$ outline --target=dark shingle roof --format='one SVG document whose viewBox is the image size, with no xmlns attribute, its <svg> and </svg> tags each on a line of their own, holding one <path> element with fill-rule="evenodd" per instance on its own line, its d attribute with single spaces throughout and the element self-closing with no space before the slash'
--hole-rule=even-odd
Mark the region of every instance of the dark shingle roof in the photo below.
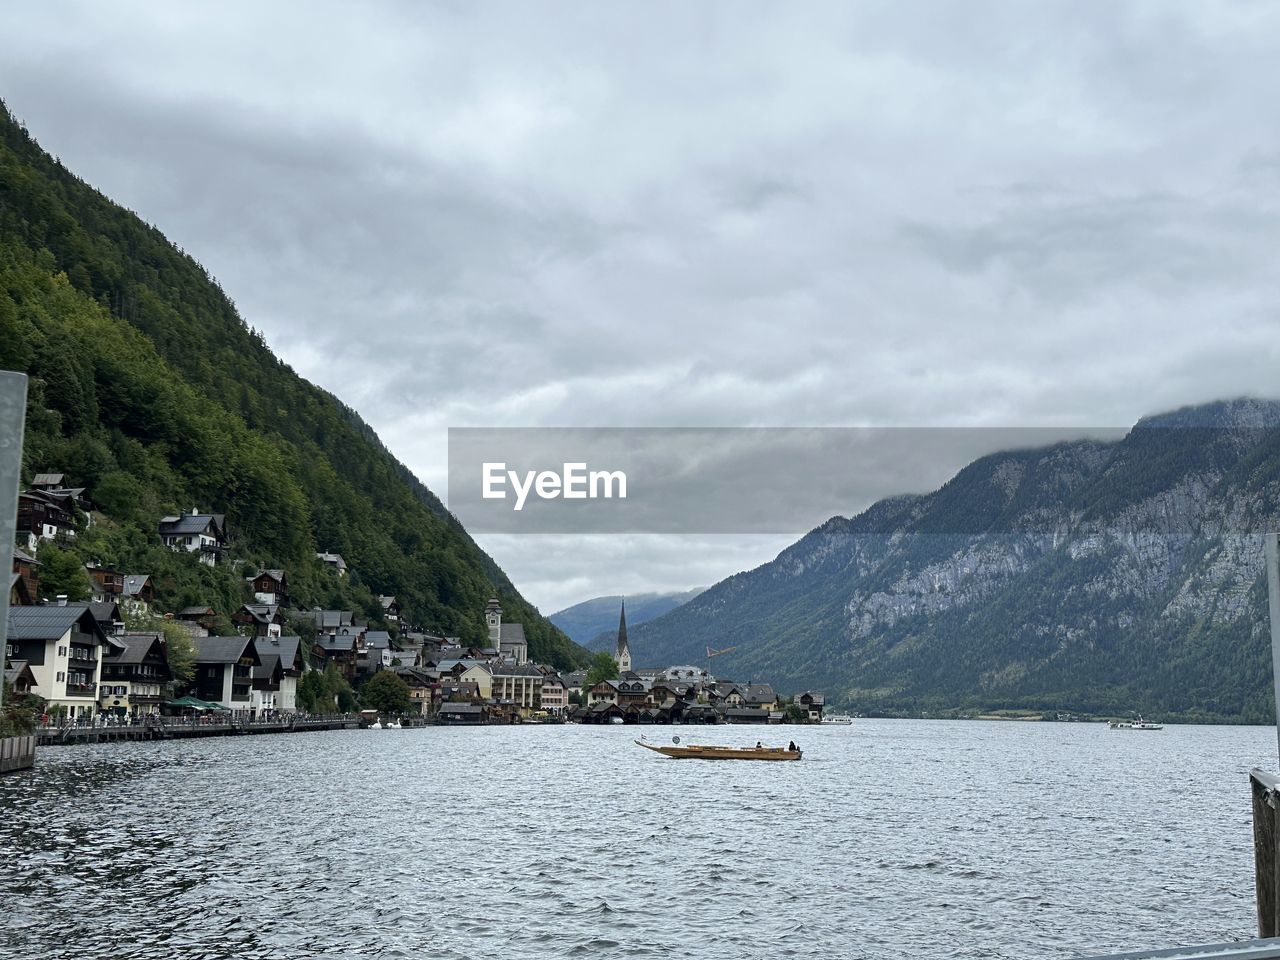
<svg viewBox="0 0 1280 960">
<path fill-rule="evenodd" d="M 196 663 L 234 663 L 248 653 L 257 662 L 258 656 L 252 642 L 249 638 L 237 636 L 197 637 L 192 639 L 196 647 Z"/>
<path fill-rule="evenodd" d="M 113 622 L 120 619 L 120 613 L 118 605 L 115 601 L 90 601 L 90 608 L 93 613 L 95 618 L 100 622 Z"/>
<path fill-rule="evenodd" d="M 10 608 L 8 622 L 8 635 L 11 640 L 51 640 L 60 638 L 78 622 L 84 632 L 93 633 L 100 641 L 106 641 L 101 628 L 86 603 L 69 603 L 65 605 L 24 606 Z"/>
<path fill-rule="evenodd" d="M 526 641 L 523 624 L 519 623 L 501 623 L 501 643 L 521 643 Z"/>
<path fill-rule="evenodd" d="M 149 575 L 125 575 L 123 593 L 126 596 L 136 596 L 144 587 L 149 579 Z"/>
<path fill-rule="evenodd" d="M 541 677 L 543 673 L 531 664 L 516 664 L 501 663 L 490 666 L 490 671 L 493 676 L 508 676 Z"/>
<path fill-rule="evenodd" d="M 216 612 L 211 607 L 205 606 L 191 606 L 182 609 L 178 615 L 179 617 L 212 615 Z"/>
<path fill-rule="evenodd" d="M 162 634 L 156 633 L 132 633 L 115 637 L 125 648 L 108 658 L 110 663 L 123 665 L 140 664 L 145 658 L 155 643 L 161 641 Z"/>
<path fill-rule="evenodd" d="M 280 637 L 260 637 L 255 639 L 254 644 L 260 658 L 264 658 L 268 655 L 278 655 L 286 670 L 293 669 L 293 665 L 297 659 L 301 641 L 299 636 L 284 636 Z"/>
<path fill-rule="evenodd" d="M 166 535 L 192 535 L 205 533 L 211 525 L 215 528 L 213 533 L 221 537 L 225 526 L 225 516 L 220 514 L 184 514 L 177 517 L 166 517 L 161 519 L 158 526 L 159 532 Z"/>
<path fill-rule="evenodd" d="M 366 647 L 377 648 L 384 648 L 389 649 L 391 646 L 391 638 L 389 632 L 385 631 L 365 631 L 365 643 Z"/>
</svg>

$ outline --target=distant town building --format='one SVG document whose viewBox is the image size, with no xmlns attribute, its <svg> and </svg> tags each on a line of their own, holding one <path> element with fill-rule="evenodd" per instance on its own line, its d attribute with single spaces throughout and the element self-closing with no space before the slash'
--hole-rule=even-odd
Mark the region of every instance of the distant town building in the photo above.
<svg viewBox="0 0 1280 960">
<path fill-rule="evenodd" d="M 524 664 L 528 662 L 528 650 L 523 625 L 519 623 L 504 623 L 502 619 L 502 608 L 498 599 L 492 598 L 486 606 L 485 617 L 489 632 L 490 646 L 502 657 L 513 660 L 516 664 Z"/>
</svg>

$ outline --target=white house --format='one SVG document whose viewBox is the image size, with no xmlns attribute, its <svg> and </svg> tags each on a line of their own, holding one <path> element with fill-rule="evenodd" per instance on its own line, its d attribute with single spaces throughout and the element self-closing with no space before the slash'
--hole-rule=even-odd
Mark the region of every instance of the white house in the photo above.
<svg viewBox="0 0 1280 960">
<path fill-rule="evenodd" d="M 166 516 L 159 521 L 158 532 L 163 543 L 173 549 L 199 553 L 200 563 L 215 567 L 218 555 L 225 549 L 227 541 L 225 516 L 221 514 L 199 514 L 193 510 L 192 514 L 182 513 L 177 516 Z"/>
<path fill-rule="evenodd" d="M 36 682 L 32 692 L 45 700 L 49 709 L 63 708 L 71 718 L 89 717 L 95 714 L 105 652 L 125 649 L 124 645 L 104 633 L 88 604 L 63 602 L 57 605 L 13 607 L 9 612 L 9 624 L 6 654 L 10 660 L 26 660 Z"/>
</svg>

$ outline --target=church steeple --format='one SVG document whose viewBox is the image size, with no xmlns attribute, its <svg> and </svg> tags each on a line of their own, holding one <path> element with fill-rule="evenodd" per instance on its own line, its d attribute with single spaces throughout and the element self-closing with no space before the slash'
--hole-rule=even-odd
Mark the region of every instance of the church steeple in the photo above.
<svg viewBox="0 0 1280 960">
<path fill-rule="evenodd" d="M 623 600 L 621 609 L 615 658 L 617 662 L 620 673 L 624 673 L 630 671 L 632 667 L 631 654 L 628 643 L 625 616 L 625 600 Z"/>
</svg>

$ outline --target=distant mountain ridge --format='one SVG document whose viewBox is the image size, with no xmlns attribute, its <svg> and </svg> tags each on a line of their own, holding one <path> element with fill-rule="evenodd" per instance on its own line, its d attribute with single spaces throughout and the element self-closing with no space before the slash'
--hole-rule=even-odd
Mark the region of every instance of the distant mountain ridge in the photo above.
<svg viewBox="0 0 1280 960">
<path fill-rule="evenodd" d="M 572 640 L 593 650 L 612 649 L 612 643 L 608 638 L 616 635 L 620 609 L 624 599 L 624 595 L 610 595 L 583 601 L 549 615 L 548 619 L 567 634 Z M 639 625 L 664 614 L 697 596 L 705 588 L 696 588 L 688 591 L 676 592 L 635 594 L 625 597 L 628 626 Z"/>
<path fill-rule="evenodd" d="M 839 704 L 889 712 L 1009 708 L 1124 713 L 1136 710 L 1192 718 L 1267 721 L 1274 712 L 1260 531 L 1280 525 L 1280 402 L 1242 398 L 1145 417 L 1120 441 L 1085 440 L 982 456 L 933 493 L 884 499 L 854 518 L 833 517 L 763 566 L 721 581 L 678 609 L 631 630 L 630 645 L 638 665 L 695 661 L 707 646 L 738 648 L 717 662 L 718 673 L 773 682 L 784 690 L 820 687 Z"/>
</svg>

